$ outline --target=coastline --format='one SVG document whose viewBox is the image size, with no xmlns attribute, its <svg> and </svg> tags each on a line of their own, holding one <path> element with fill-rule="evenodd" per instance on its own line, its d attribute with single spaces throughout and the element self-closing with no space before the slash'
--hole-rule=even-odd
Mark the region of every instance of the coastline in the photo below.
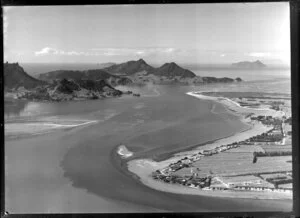
<svg viewBox="0 0 300 218">
<path fill-rule="evenodd" d="M 239 117 L 241 121 L 249 126 L 249 129 L 242 131 L 230 136 L 203 144 L 194 147 L 187 151 L 178 152 L 168 159 L 160 161 L 156 161 L 151 159 L 134 159 L 127 162 L 128 171 L 137 176 L 142 183 L 150 188 L 165 192 L 180 194 L 195 195 L 232 198 L 263 199 L 292 199 L 292 194 L 288 193 L 278 193 L 263 191 L 259 192 L 247 191 L 237 191 L 227 190 L 209 191 L 192 188 L 179 185 L 169 184 L 152 179 L 152 172 L 166 167 L 170 164 L 176 162 L 185 156 L 194 154 L 198 151 L 208 149 L 206 150 L 213 149 L 223 144 L 227 144 L 248 139 L 249 138 L 263 133 L 273 128 L 267 127 L 260 123 L 251 121 L 250 118 L 245 118 L 245 115 L 252 113 L 259 115 L 270 115 L 281 116 L 282 114 L 270 109 L 266 109 L 244 108 L 237 103 L 229 99 L 216 97 L 207 96 L 192 92 L 189 92 L 185 94 L 201 99 L 210 100 L 215 101 L 224 105 L 227 111 Z"/>
</svg>

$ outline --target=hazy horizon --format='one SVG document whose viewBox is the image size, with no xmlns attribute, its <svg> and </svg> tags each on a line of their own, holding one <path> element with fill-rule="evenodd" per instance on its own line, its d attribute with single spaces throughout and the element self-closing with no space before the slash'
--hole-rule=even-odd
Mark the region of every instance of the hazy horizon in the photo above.
<svg viewBox="0 0 300 218">
<path fill-rule="evenodd" d="M 247 62 L 247 60 L 235 61 L 237 62 L 220 63 L 214 62 L 216 63 L 187 63 L 169 60 L 169 61 L 161 63 L 150 62 L 145 58 L 137 58 L 133 59 L 130 59 L 119 62 L 107 61 L 109 62 L 32 62 L 4 61 L 5 62 L 11 63 L 28 64 L 41 64 L 60 65 L 67 64 L 74 65 L 89 64 L 93 65 L 110 64 L 108 63 L 115 64 L 119 64 L 131 61 L 137 61 L 140 59 L 144 60 L 147 64 L 152 66 L 155 67 L 159 67 L 166 63 L 168 63 L 175 62 L 175 63 L 183 66 L 196 67 L 231 67 L 233 63 L 243 62 Z M 272 68 L 290 68 L 290 66 L 286 64 L 280 63 L 282 62 L 276 63 L 272 60 L 262 61 L 261 59 L 258 59 L 249 61 L 250 62 L 260 61 L 268 66 L 265 67 Z M 260 70 L 263 68 L 248 68 L 251 70 Z M 233 67 L 233 68 L 238 69 L 240 68 Z"/>
<path fill-rule="evenodd" d="M 4 61 L 26 63 L 104 63 L 109 62 L 120 63 L 132 60 L 144 59 L 147 63 L 158 66 L 167 62 L 174 62 L 187 65 L 226 64 L 242 61 L 254 61 L 259 60 L 268 65 L 290 65 L 290 43 L 289 6 L 288 2 L 278 2 L 274 3 L 236 3 L 216 4 L 126 5 L 74 6 L 53 6 L 39 7 L 35 6 L 9 7 L 3 7 L 4 35 Z"/>
</svg>

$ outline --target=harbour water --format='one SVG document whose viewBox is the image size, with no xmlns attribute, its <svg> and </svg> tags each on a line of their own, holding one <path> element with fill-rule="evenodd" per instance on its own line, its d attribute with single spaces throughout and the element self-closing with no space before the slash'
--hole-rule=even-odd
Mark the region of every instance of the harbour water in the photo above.
<svg viewBox="0 0 300 218">
<path fill-rule="evenodd" d="M 230 199 L 199 196 L 192 196 L 167 193 L 154 190 L 143 185 L 126 170 L 126 161 L 118 156 L 117 147 L 122 144 L 133 154 L 127 159 L 140 157 L 159 158 L 165 154 L 209 141 L 228 136 L 247 128 L 236 116 L 226 112 L 225 108 L 220 104 L 194 98 L 185 94 L 189 91 L 254 91 L 290 93 L 290 80 L 274 79 L 270 80 L 258 81 L 252 81 L 240 83 L 198 86 L 147 86 L 138 90 L 141 94 L 140 98 L 129 96 L 102 100 L 54 103 L 42 103 L 11 100 L 5 104 L 5 121 L 7 126 L 16 123 L 20 125 L 30 122 L 35 122 L 37 126 L 42 122 L 54 120 L 62 123 L 74 120 L 95 121 L 95 123 L 62 130 L 54 129 L 43 134 L 11 139 L 7 137 L 5 142 L 6 158 L 6 193 L 5 197 L 9 210 L 17 212 L 41 212 L 47 210 L 47 206 L 37 209 L 33 208 L 34 202 L 40 205 L 41 192 L 44 206 L 55 201 L 61 202 L 59 207 L 52 206 L 51 212 L 79 212 L 74 208 L 80 208 L 84 212 L 146 212 L 167 211 L 188 212 L 219 211 L 270 211 L 274 210 L 291 211 L 293 201 L 281 200 Z M 64 192 L 66 183 L 72 186 L 73 190 L 83 190 L 94 198 L 92 203 L 85 195 L 79 195 L 80 203 L 73 201 L 73 195 L 68 195 L 68 191 Z M 31 203 L 25 204 L 26 196 L 30 194 Z M 50 168 L 55 165 L 59 171 Z M 61 177 L 67 182 L 61 183 Z M 30 192 L 24 189 L 29 188 Z"/>
</svg>

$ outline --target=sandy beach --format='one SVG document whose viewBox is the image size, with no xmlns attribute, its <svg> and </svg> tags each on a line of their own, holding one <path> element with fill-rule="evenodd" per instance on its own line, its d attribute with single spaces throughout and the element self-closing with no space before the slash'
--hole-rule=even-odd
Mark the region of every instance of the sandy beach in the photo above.
<svg viewBox="0 0 300 218">
<path fill-rule="evenodd" d="M 201 150 L 212 149 L 222 145 L 245 140 L 249 138 L 263 133 L 273 128 L 272 127 L 268 127 L 258 122 L 253 122 L 248 118 L 244 118 L 245 114 L 253 113 L 259 115 L 263 115 L 282 116 L 283 114 L 274 110 L 265 108 L 264 109 L 248 108 L 242 107 L 237 103 L 229 99 L 202 95 L 198 93 L 188 92 L 188 95 L 201 99 L 210 100 L 222 103 L 230 112 L 234 111 L 235 114 L 239 116 L 242 121 L 249 125 L 249 129 L 235 134 L 231 136 L 217 140 L 212 143 L 206 144 L 188 151 L 176 153 L 169 159 L 158 162 L 148 159 L 139 159 L 128 161 L 128 170 L 139 177 L 141 182 L 147 186 L 157 190 L 180 194 L 184 194 L 208 196 L 222 197 L 239 198 L 269 199 L 292 199 L 292 194 L 288 193 L 280 193 L 263 191 L 259 192 L 239 191 L 240 192 L 226 190 L 222 191 L 206 191 L 172 184 L 168 184 L 160 181 L 154 180 L 151 175 L 154 171 L 167 167 L 171 163 L 177 162 L 185 156 L 194 154 Z"/>
<path fill-rule="evenodd" d="M 281 117 L 285 115 L 283 111 L 277 111 L 267 108 L 252 108 L 240 106 L 238 103 L 228 98 L 224 97 L 219 97 L 209 96 L 201 94 L 203 92 L 189 92 L 186 94 L 200 99 L 204 99 L 209 100 L 216 101 L 223 104 L 224 105 L 230 110 L 235 112 L 235 113 L 239 115 L 244 114 L 254 113 L 258 116 L 261 115 L 266 116 Z"/>
</svg>

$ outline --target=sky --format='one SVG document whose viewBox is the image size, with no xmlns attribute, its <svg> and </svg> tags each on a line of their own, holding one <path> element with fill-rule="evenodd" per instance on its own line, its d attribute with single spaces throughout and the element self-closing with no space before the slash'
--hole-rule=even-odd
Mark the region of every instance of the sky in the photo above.
<svg viewBox="0 0 300 218">
<path fill-rule="evenodd" d="M 244 3 L 210 4 L 120 5 L 78 6 L 25 6 L 3 7 L 4 37 L 4 60 L 9 62 L 32 63 L 98 63 L 113 62 L 118 63 L 143 58 L 147 63 L 161 64 L 168 62 L 191 64 L 229 63 L 241 61 L 251 61 L 260 60 L 270 63 L 290 64 L 290 39 L 289 2 L 277 2 L 275 3 Z"/>
</svg>

